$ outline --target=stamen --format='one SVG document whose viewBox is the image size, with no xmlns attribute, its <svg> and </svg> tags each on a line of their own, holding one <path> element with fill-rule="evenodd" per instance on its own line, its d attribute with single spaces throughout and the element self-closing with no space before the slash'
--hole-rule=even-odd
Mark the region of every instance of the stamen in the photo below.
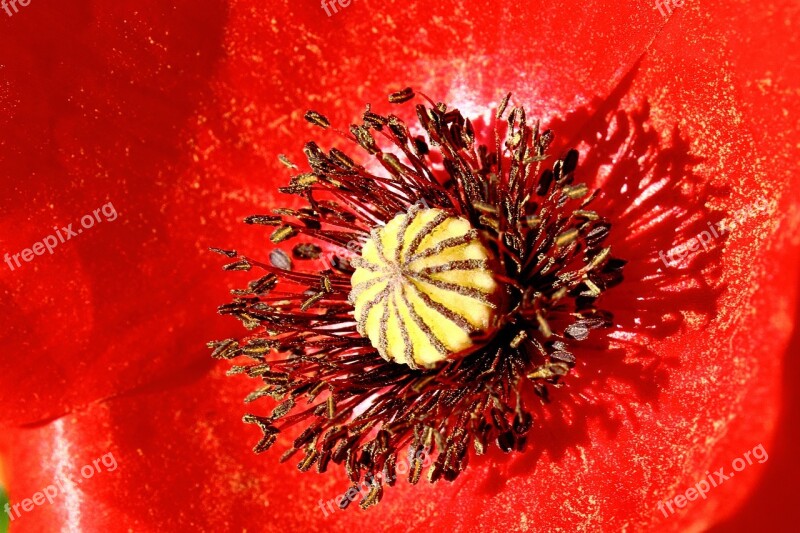
<svg viewBox="0 0 800 533">
<path fill-rule="evenodd" d="M 494 444 L 507 453 L 524 451 L 534 420 L 524 400 L 529 390 L 549 402 L 549 387 L 564 382 L 577 360 L 573 347 L 590 337 L 593 329 L 611 327 L 614 316 L 595 306 L 604 292 L 622 281 L 623 264 L 605 243 L 612 225 L 591 205 L 599 195 L 578 179 L 578 151 L 570 150 L 545 168 L 553 133 L 528 119 L 523 107 L 509 107 L 510 93 L 499 104 L 491 131 L 481 131 L 457 110 L 420 94 L 422 101 L 415 108 L 423 136 L 418 136 L 396 115 L 380 115 L 369 105 L 362 115 L 363 123 L 333 130 L 327 117 L 313 110 L 304 115 L 309 123 L 341 135 L 360 156 L 332 147 L 328 153 L 311 141 L 304 146 L 308 169 L 298 172 L 281 191 L 300 197 L 307 205 L 297 209 L 280 208 L 244 219 L 247 224 L 267 227 L 272 244 L 292 242 L 291 255 L 274 248 L 265 263 L 218 247 L 210 250 L 234 261 L 222 267 L 230 271 L 261 270 L 256 280 L 232 291 L 233 301 L 219 307 L 219 313 L 239 319 L 247 330 L 245 338 L 209 342 L 213 358 L 236 362 L 227 373 L 247 375 L 259 383 L 245 401 L 269 415 L 247 414 L 243 420 L 262 430 L 255 453 L 267 451 L 282 431 L 297 436 L 280 461 L 296 458 L 299 470 L 324 472 L 332 465 L 341 465 L 355 487 L 365 479 L 369 487 L 360 507 L 368 508 L 380 502 L 384 485 L 393 486 L 398 462 L 408 458 L 408 482 L 454 480 L 467 466 L 470 454 L 483 454 Z M 389 103 L 402 104 L 418 97 L 410 87 L 389 95 Z M 298 167 L 280 155 L 281 164 L 295 172 Z M 481 138 L 494 138 L 492 147 L 476 143 Z"/>
</svg>

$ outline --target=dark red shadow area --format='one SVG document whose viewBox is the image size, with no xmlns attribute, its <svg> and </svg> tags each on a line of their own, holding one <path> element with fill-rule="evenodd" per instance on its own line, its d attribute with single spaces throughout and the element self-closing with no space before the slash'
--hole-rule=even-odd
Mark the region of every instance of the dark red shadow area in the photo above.
<svg viewBox="0 0 800 533">
<path fill-rule="evenodd" d="M 630 404 L 647 403 L 657 407 L 661 395 L 669 391 L 669 375 L 680 370 L 678 357 L 658 357 L 649 348 L 655 341 L 674 335 L 684 329 L 684 311 L 693 312 L 708 324 L 718 315 L 718 300 L 725 287 L 717 282 L 724 234 L 720 236 L 708 252 L 687 257 L 686 262 L 665 264 L 659 253 L 686 241 L 723 218 L 723 214 L 706 208 L 707 201 L 724 195 L 727 191 L 707 184 L 693 170 L 701 160 L 689 152 L 689 143 L 676 129 L 663 136 L 651 125 L 647 101 L 627 107 L 623 102 L 636 72 L 635 67 L 606 99 L 599 100 L 545 126 L 562 135 L 555 140 L 555 156 L 571 147 L 580 147 L 581 158 L 574 176 L 594 188 L 602 187 L 602 193 L 590 206 L 607 217 L 612 225 L 607 242 L 614 256 L 626 260 L 623 283 L 602 294 L 599 307 L 613 312 L 614 328 L 594 331 L 588 340 L 574 346 L 578 362 L 574 373 L 567 377 L 561 387 L 550 390 L 552 401 L 543 405 L 536 398 L 530 402 L 536 420 L 528 450 L 522 455 L 514 455 L 506 465 L 491 470 L 483 488 L 491 495 L 500 491 L 509 476 L 532 475 L 542 454 L 555 461 L 589 442 L 591 425 L 599 423 L 611 439 L 625 422 L 637 428 L 637 409 Z M 486 457 L 476 457 L 476 464 L 490 460 L 502 465 L 503 453 L 493 448 Z"/>
</svg>

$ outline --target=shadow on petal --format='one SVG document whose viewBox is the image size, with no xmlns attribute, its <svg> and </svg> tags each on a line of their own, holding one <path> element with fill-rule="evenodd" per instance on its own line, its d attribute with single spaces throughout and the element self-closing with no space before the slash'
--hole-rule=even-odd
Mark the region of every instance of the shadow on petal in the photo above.
<svg viewBox="0 0 800 533">
<path fill-rule="evenodd" d="M 594 425 L 613 440 L 624 423 L 636 429 L 643 402 L 656 411 L 661 393 L 669 389 L 669 376 L 680 364 L 677 357 L 660 357 L 652 348 L 654 344 L 688 328 L 704 327 L 718 315 L 717 300 L 725 288 L 719 284 L 722 245 L 727 235 L 716 236 L 706 252 L 702 249 L 679 261 L 666 255 L 678 245 L 717 225 L 725 214 L 707 207 L 708 200 L 726 196 L 728 190 L 711 186 L 694 171 L 701 160 L 690 152 L 689 144 L 676 127 L 665 136 L 652 125 L 648 101 L 632 105 L 623 104 L 635 72 L 635 68 L 606 99 L 599 100 L 547 125 L 558 134 L 556 149 L 578 148 L 582 157 L 575 176 L 604 191 L 592 207 L 610 219 L 612 227 L 608 241 L 615 256 L 625 259 L 624 282 L 601 295 L 600 307 L 613 313 L 615 327 L 594 333 L 592 337 L 576 347 L 577 366 L 565 382 L 550 391 L 550 402 L 542 402 L 532 394 L 529 400 L 536 421 L 525 453 L 510 458 L 494 447 L 476 462 L 491 461 L 497 466 L 482 483 L 486 493 L 497 494 L 510 477 L 532 474 L 543 454 L 556 463 L 567 453 L 580 454 L 579 448 L 589 445 Z"/>
</svg>

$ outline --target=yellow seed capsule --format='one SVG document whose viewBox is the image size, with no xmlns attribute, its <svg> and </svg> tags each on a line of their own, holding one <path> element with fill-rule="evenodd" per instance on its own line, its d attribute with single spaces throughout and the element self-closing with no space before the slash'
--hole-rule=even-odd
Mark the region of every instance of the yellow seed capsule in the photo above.
<svg viewBox="0 0 800 533">
<path fill-rule="evenodd" d="M 472 347 L 475 337 L 491 329 L 498 310 L 501 288 L 492 271 L 492 256 L 468 221 L 439 209 L 424 209 L 414 206 L 405 214 L 399 214 L 383 227 L 373 229 L 358 258 L 352 260 L 356 269 L 351 279 L 350 301 L 354 305 L 359 334 L 368 338 L 383 358 L 414 367 L 430 367 Z"/>
</svg>

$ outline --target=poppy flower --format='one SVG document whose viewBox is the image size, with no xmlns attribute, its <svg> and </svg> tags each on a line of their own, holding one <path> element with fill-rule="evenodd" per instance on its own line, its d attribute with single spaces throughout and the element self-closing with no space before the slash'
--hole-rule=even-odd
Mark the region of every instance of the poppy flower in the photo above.
<svg viewBox="0 0 800 533">
<path fill-rule="evenodd" d="M 266 7 L 250 2 L 118 2 L 111 6 L 81 0 L 59 8 L 35 3 L 0 13 L 2 62 L 2 176 L 3 301 L 6 309 L 0 443 L 3 482 L 16 509 L 11 531 L 241 529 L 299 528 L 344 530 L 367 523 L 384 529 L 428 526 L 473 529 L 700 529 L 731 515 L 750 492 L 762 471 L 757 446 L 770 450 L 779 413 L 782 362 L 795 317 L 797 188 L 792 169 L 797 153 L 797 44 L 790 31 L 776 39 L 774 27 L 794 28 L 798 18 L 789 1 L 742 4 L 737 10 L 715 5 L 625 5 L 610 2 L 491 4 L 466 0 L 452 6 L 361 0 L 333 9 L 330 4 L 276 2 Z M 226 365 L 208 357 L 205 341 L 242 337 L 241 326 L 212 312 L 252 279 L 252 272 L 222 272 L 209 247 L 233 247 L 251 258 L 269 258 L 271 233 L 240 223 L 246 216 L 302 205 L 279 192 L 296 173 L 277 158 L 300 163 L 306 143 L 346 151 L 334 127 L 321 129 L 303 119 L 310 108 L 336 128 L 359 122 L 366 103 L 376 115 L 396 114 L 414 129 L 415 112 L 390 105 L 386 97 L 410 85 L 472 120 L 477 139 L 491 138 L 494 113 L 504 96 L 553 133 L 549 162 L 565 160 L 576 149 L 575 180 L 601 192 L 591 206 L 612 224 L 604 243 L 626 262 L 622 281 L 597 299 L 614 321 L 574 346 L 574 366 L 531 409 L 533 423 L 517 453 L 491 446 L 451 480 L 386 487 L 376 509 L 331 509 L 351 487 L 346 471 L 304 472 L 278 460 L 298 435 L 283 431 L 265 454 L 251 453 L 263 431 L 241 423 L 241 416 L 269 399 L 242 405 L 254 388 L 251 377 L 226 375 Z M 747 453 L 753 463 L 722 482 L 712 473 Z M 675 498 L 707 478 L 718 484 L 680 507 Z M 671 500 L 675 513 L 658 509 Z"/>
</svg>

